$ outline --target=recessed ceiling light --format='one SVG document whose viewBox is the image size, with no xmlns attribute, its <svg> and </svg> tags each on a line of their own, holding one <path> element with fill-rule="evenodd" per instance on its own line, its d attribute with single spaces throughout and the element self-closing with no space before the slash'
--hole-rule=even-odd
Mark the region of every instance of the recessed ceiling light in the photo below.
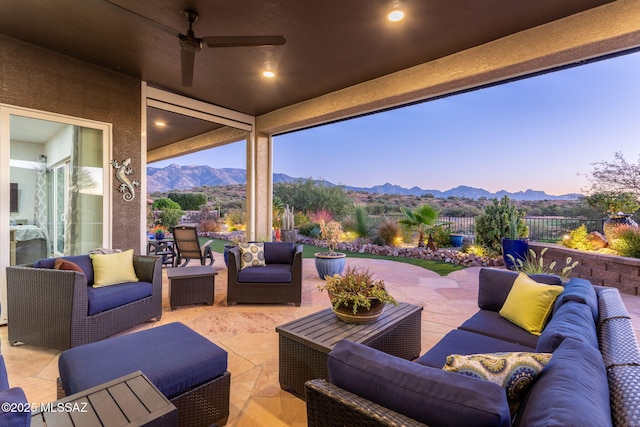
<svg viewBox="0 0 640 427">
<path fill-rule="evenodd" d="M 387 15 L 389 21 L 396 22 L 402 20 L 404 17 L 405 16 L 403 11 L 399 10 L 394 10 Z"/>
<path fill-rule="evenodd" d="M 156 126 L 163 127 L 167 125 L 166 122 L 160 121 L 155 121 L 154 123 Z"/>
<path fill-rule="evenodd" d="M 403 19 L 405 15 L 405 14 L 400 4 L 400 0 L 393 0 L 392 3 L 392 9 L 387 16 L 388 20 L 392 22 L 397 22 Z"/>
<path fill-rule="evenodd" d="M 271 71 L 264 71 L 262 74 L 264 77 L 271 78 L 275 77 L 275 72 Z"/>
</svg>

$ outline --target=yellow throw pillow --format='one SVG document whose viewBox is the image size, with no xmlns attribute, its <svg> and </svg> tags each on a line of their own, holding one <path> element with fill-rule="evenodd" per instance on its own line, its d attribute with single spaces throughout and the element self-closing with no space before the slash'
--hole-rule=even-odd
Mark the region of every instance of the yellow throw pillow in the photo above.
<svg viewBox="0 0 640 427">
<path fill-rule="evenodd" d="M 502 308 L 499 312 L 500 316 L 506 319 L 534 335 L 540 335 L 552 310 L 556 298 L 564 290 L 563 286 L 542 284 L 536 282 L 525 274 L 521 272 L 516 279 L 510 291 Z"/>
<path fill-rule="evenodd" d="M 265 258 L 264 253 L 264 243 L 240 243 L 241 257 L 241 270 L 251 267 L 255 267 L 266 266 Z"/>
<path fill-rule="evenodd" d="M 511 414 L 515 414 L 522 400 L 540 372 L 546 365 L 552 357 L 551 353 L 507 352 L 499 353 L 464 355 L 448 355 L 443 370 L 458 373 L 480 379 L 486 380 L 502 386 L 506 392 Z"/>
<path fill-rule="evenodd" d="M 101 254 L 90 254 L 92 261 L 94 272 L 94 282 L 93 287 L 100 287 L 112 285 L 125 282 L 136 282 L 138 281 L 133 264 L 133 248 L 119 253 L 105 255 Z"/>
</svg>

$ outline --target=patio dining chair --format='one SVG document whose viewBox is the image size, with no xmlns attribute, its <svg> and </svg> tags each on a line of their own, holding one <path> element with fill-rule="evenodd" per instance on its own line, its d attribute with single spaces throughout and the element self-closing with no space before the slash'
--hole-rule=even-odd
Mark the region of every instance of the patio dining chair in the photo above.
<svg viewBox="0 0 640 427">
<path fill-rule="evenodd" d="M 212 251 L 210 245 L 213 240 L 209 240 L 202 245 L 199 242 L 197 228 L 193 226 L 180 225 L 173 228 L 172 233 L 177 254 L 176 259 L 176 266 L 183 267 L 187 265 L 191 259 L 196 259 L 200 261 L 201 265 L 205 265 L 206 259 L 210 260 L 209 265 L 212 265 L 214 261 Z"/>
</svg>

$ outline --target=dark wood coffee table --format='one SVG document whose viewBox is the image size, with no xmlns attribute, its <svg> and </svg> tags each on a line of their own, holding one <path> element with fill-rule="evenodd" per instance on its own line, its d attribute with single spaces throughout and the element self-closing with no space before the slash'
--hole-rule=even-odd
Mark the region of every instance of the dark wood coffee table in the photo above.
<svg viewBox="0 0 640 427">
<path fill-rule="evenodd" d="M 408 360 L 413 360 L 421 354 L 421 312 L 424 308 L 402 302 L 398 307 L 387 305 L 382 315 L 377 321 L 366 324 L 350 324 L 339 320 L 330 308 L 279 326 L 275 329 L 279 334 L 279 377 L 281 388 L 290 392 L 300 398 L 304 399 L 304 385 L 306 381 L 317 378 L 328 379 L 327 362 L 327 355 L 340 340 L 348 339 Z"/>
<path fill-rule="evenodd" d="M 214 301 L 215 276 L 218 274 L 213 266 L 198 266 L 196 267 L 178 267 L 167 269 L 167 276 L 169 280 L 169 297 L 171 310 L 174 310 L 177 306 L 204 303 L 213 305 Z"/>
</svg>

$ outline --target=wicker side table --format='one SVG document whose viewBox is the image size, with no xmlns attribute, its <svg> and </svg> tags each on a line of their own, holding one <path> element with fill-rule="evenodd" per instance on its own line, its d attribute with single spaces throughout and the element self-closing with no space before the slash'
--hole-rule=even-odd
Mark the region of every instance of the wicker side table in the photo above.
<svg viewBox="0 0 640 427">
<path fill-rule="evenodd" d="M 174 310 L 177 306 L 204 303 L 213 305 L 214 301 L 215 278 L 217 271 L 211 266 L 198 266 L 196 267 L 179 267 L 167 269 L 167 276 L 169 280 L 169 297 L 171 310 Z"/>
<path fill-rule="evenodd" d="M 374 322 L 359 325 L 346 323 L 338 319 L 330 308 L 279 326 L 275 329 L 279 334 L 279 377 L 281 388 L 304 400 L 305 394 L 305 382 L 315 378 L 328 379 L 327 362 L 327 355 L 340 339 L 348 339 L 405 359 L 412 360 L 420 356 L 421 346 L 421 307 L 406 303 L 401 303 L 398 307 L 386 306 L 382 315 Z"/>
</svg>

